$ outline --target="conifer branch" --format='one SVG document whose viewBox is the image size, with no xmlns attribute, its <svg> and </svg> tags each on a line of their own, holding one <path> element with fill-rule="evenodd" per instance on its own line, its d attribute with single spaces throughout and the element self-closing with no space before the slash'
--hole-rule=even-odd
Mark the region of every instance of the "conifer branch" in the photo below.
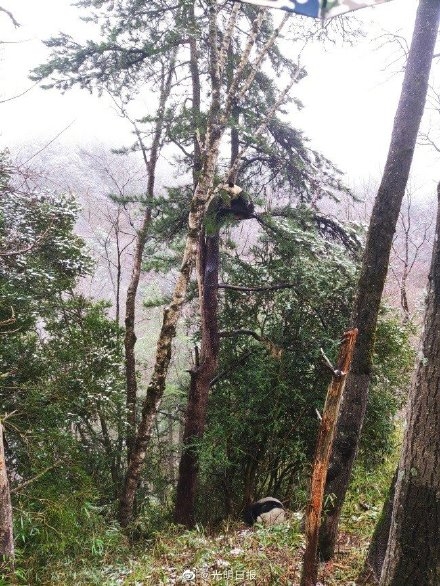
<svg viewBox="0 0 440 586">
<path fill-rule="evenodd" d="M 254 139 L 258 137 L 266 129 L 269 122 L 284 101 L 287 95 L 300 76 L 303 69 L 298 65 L 295 73 L 291 78 L 290 82 L 280 94 L 276 101 L 267 113 L 264 120 L 253 135 Z M 226 176 L 237 176 L 241 164 L 241 160 L 251 146 L 252 145 L 248 144 L 241 149 L 232 165 L 230 167 Z"/>
</svg>

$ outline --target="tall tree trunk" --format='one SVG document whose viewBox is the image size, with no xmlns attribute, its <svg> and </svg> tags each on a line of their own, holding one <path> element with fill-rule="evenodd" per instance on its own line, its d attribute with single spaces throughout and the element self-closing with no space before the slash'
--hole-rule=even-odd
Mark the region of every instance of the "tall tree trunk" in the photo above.
<svg viewBox="0 0 440 586">
<path fill-rule="evenodd" d="M 189 12 L 190 28 L 189 46 L 190 50 L 190 65 L 192 96 L 192 107 L 193 141 L 193 185 L 195 189 L 198 182 L 203 165 L 201 147 L 201 143 L 204 139 L 201 132 L 202 125 L 201 108 L 201 87 L 199 67 L 199 58 L 196 35 L 197 24 L 194 9 L 195 3 L 190 3 L 188 8 Z"/>
<path fill-rule="evenodd" d="M 135 331 L 136 301 L 138 288 L 140 279 L 142 259 L 151 218 L 151 208 L 149 205 L 145 211 L 142 226 L 137 235 L 135 252 L 134 254 L 131 278 L 127 291 L 126 299 L 125 318 L 125 339 L 124 337 L 125 357 L 126 392 L 127 426 L 126 436 L 127 458 L 129 462 L 134 445 L 136 430 L 137 386 L 137 378 L 136 367 L 135 346 L 137 339 Z"/>
<path fill-rule="evenodd" d="M 198 471 L 197 441 L 202 437 L 205 428 L 208 398 L 211 382 L 217 369 L 219 345 L 218 325 L 217 318 L 218 295 L 219 247 L 219 235 L 205 236 L 202 230 L 200 239 L 198 276 L 199 280 L 201 324 L 201 344 L 199 357 L 191 373 L 189 398 L 186 413 L 183 440 L 183 451 L 179 466 L 179 477 L 177 486 L 174 522 L 190 527 L 194 525 L 194 511 Z"/>
<path fill-rule="evenodd" d="M 137 338 L 135 332 L 136 299 L 141 274 L 142 260 L 151 220 L 151 208 L 154 197 L 154 192 L 156 176 L 156 168 L 160 150 L 165 119 L 165 108 L 171 89 L 171 85 L 174 72 L 175 55 L 171 59 L 168 70 L 162 72 L 162 85 L 160 89 L 160 96 L 156 122 L 148 159 L 147 150 L 143 143 L 140 133 L 137 133 L 145 164 L 148 173 L 146 195 L 147 203 L 144 213 L 142 223 L 137 235 L 130 282 L 127 290 L 125 314 L 125 337 L 124 341 L 125 353 L 127 425 L 126 441 L 128 462 L 134 447 L 136 432 L 137 408 L 137 382 L 135 348 Z"/>
<path fill-rule="evenodd" d="M 429 277 L 429 285 L 420 356 L 410 393 L 406 425 L 401 458 L 398 473 L 389 540 L 380 582 L 381 586 L 438 586 L 440 582 L 440 542 L 439 538 L 440 516 L 440 500 L 439 496 L 440 478 L 440 393 L 440 206 L 438 206 L 436 233 Z M 440 184 L 438 185 L 438 197 L 440 202 Z"/>
<path fill-rule="evenodd" d="M 395 118 L 390 147 L 381 184 L 378 191 L 371 218 L 353 312 L 352 325 L 358 328 L 359 333 L 350 374 L 348 375 L 337 426 L 326 488 L 326 495 L 334 495 L 326 517 L 321 527 L 320 540 L 321 555 L 326 561 L 333 556 L 336 540 L 338 524 L 356 453 L 365 413 L 371 374 L 374 339 L 379 308 L 388 266 L 393 237 L 410 170 L 414 149 L 426 99 L 430 70 L 437 34 L 440 12 L 440 0 L 420 0 L 400 98 Z"/>
<path fill-rule="evenodd" d="M 4 433 L 3 426 L 0 422 L 0 572 L 5 573 L 12 571 L 14 566 L 14 552 L 13 529 L 13 524 L 12 509 L 5 457 L 3 435 Z"/>
<path fill-rule="evenodd" d="M 122 526 L 127 526 L 132 515 L 134 499 L 154 422 L 165 388 L 165 382 L 171 357 L 171 345 L 174 338 L 177 324 L 185 297 L 194 262 L 196 258 L 200 231 L 204 214 L 205 206 L 213 186 L 221 139 L 224 130 L 219 123 L 220 107 L 221 109 L 220 94 L 221 81 L 219 73 L 217 47 L 217 8 L 214 1 L 210 6 L 211 67 L 210 71 L 212 92 L 210 111 L 208 115 L 208 126 L 206 134 L 203 166 L 191 204 L 188 221 L 188 230 L 182 264 L 170 305 L 165 309 L 157 346 L 156 358 L 152 377 L 148 387 L 142 410 L 141 417 L 120 500 L 119 519 Z"/>
</svg>

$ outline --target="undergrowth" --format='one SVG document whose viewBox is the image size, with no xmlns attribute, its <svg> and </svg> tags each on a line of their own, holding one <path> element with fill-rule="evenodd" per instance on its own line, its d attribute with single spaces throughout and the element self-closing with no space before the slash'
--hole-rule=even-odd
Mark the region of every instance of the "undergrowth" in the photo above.
<svg viewBox="0 0 440 586">
<path fill-rule="evenodd" d="M 200 526 L 191 532 L 171 525 L 154 531 L 151 526 L 143 535 L 137 529 L 136 542 L 129 544 L 127 538 L 117 527 L 106 522 L 98 509 L 89 504 L 82 520 L 83 528 L 74 523 L 75 534 L 74 547 L 54 542 L 53 551 L 49 552 L 46 541 L 42 552 L 36 537 L 34 555 L 22 555 L 26 548 L 18 548 L 17 570 L 14 576 L 0 584 L 72 586 L 158 586 L 187 584 L 224 586 L 233 584 L 261 586 L 295 586 L 299 584 L 304 542 L 301 526 L 301 513 L 290 513 L 286 523 L 270 528 L 257 526 L 251 529 L 238 522 L 225 522 L 221 528 L 212 533 Z M 395 458 L 389 458 L 373 472 L 362 467 L 356 468 L 341 519 L 340 532 L 336 554 L 332 562 L 320 565 L 319 579 L 322 586 L 354 586 L 356 577 L 361 570 L 369 539 L 381 509 L 395 465 Z M 23 521 L 38 525 L 32 518 Z M 51 539 L 58 539 L 55 531 Z M 58 538 L 67 539 L 60 534 Z"/>
</svg>

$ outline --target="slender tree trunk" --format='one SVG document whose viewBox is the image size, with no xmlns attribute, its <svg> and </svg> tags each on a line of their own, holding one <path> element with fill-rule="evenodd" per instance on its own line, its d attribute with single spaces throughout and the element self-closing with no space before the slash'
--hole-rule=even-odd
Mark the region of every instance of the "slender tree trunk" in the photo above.
<svg viewBox="0 0 440 586">
<path fill-rule="evenodd" d="M 440 500 L 439 496 L 440 478 L 440 396 L 440 205 L 437 212 L 436 234 L 429 278 L 429 285 L 420 356 L 410 393 L 403 447 L 398 473 L 389 540 L 380 582 L 381 586 L 438 586 L 440 582 Z M 440 184 L 438 185 L 438 197 L 440 202 Z"/>
<path fill-rule="evenodd" d="M 194 10 L 194 2 L 189 5 L 190 32 L 189 42 L 190 52 L 190 67 L 192 91 L 192 107 L 193 141 L 193 184 L 195 189 L 198 182 L 203 165 L 201 147 L 201 143 L 204 139 L 201 133 L 202 122 L 201 111 L 201 87 L 199 67 L 199 59 L 196 35 L 195 37 L 197 25 Z"/>
<path fill-rule="evenodd" d="M 126 443 L 127 447 L 127 457 L 129 462 L 134 445 L 136 434 L 137 408 L 137 382 L 135 348 L 137 339 L 135 331 L 136 301 L 142 266 L 142 260 L 151 220 L 151 207 L 153 202 L 156 177 L 156 168 L 160 150 L 165 119 L 165 108 L 171 90 L 172 78 L 174 71 L 175 55 L 171 60 L 167 71 L 163 71 L 162 78 L 162 83 L 155 127 L 148 160 L 146 151 L 139 133 L 138 136 L 148 174 L 146 194 L 147 204 L 144 213 L 142 224 L 137 234 L 131 277 L 126 296 L 125 321 L 125 337 L 124 341 L 125 353 L 126 391 L 127 425 Z"/>
<path fill-rule="evenodd" d="M 336 431 L 325 495 L 333 495 L 332 504 L 321 527 L 320 540 L 321 555 L 326 561 L 333 556 L 336 540 L 338 524 L 356 453 L 365 413 L 371 372 L 375 333 L 379 308 L 388 266 L 391 247 L 401 204 L 408 178 L 419 127 L 425 105 L 430 70 L 437 34 L 440 12 L 440 0 L 420 0 L 399 103 L 396 114 L 388 157 L 372 214 L 353 312 L 353 325 L 359 329 L 358 341 L 354 353 L 352 367 L 347 380 Z"/>
<path fill-rule="evenodd" d="M 12 509 L 5 457 L 3 436 L 4 432 L 2 424 L 0 422 L 0 572 L 5 573 L 12 571 L 14 566 L 14 552 L 13 529 L 13 524 Z"/>
<path fill-rule="evenodd" d="M 202 437 L 205 428 L 208 398 L 212 380 L 217 369 L 219 345 L 218 325 L 217 320 L 218 293 L 219 249 L 219 235 L 207 236 L 202 232 L 200 239 L 199 256 L 199 277 L 201 328 L 201 345 L 198 362 L 191 372 L 189 399 L 186 413 L 183 440 L 183 450 L 179 468 L 179 477 L 177 487 L 174 517 L 175 522 L 189 527 L 193 526 L 195 521 L 194 512 L 198 471 L 197 441 Z"/>
<path fill-rule="evenodd" d="M 136 246 L 133 260 L 132 273 L 126 296 L 125 321 L 125 336 L 124 340 L 125 356 L 126 392 L 127 424 L 126 440 L 127 452 L 127 458 L 129 462 L 134 445 L 136 430 L 137 386 L 137 378 L 136 367 L 135 346 L 137 339 L 135 332 L 136 300 L 141 271 L 142 258 L 151 218 L 151 208 L 147 207 L 145 211 L 143 223 L 141 228 L 137 235 Z"/>
<path fill-rule="evenodd" d="M 120 322 L 120 313 L 121 291 L 122 267 L 122 254 L 120 238 L 120 222 L 121 208 L 118 204 L 117 217 L 114 228 L 116 247 L 116 279 L 115 302 L 115 321 L 119 331 Z M 118 333 L 118 340 L 119 338 L 119 332 Z"/>
</svg>

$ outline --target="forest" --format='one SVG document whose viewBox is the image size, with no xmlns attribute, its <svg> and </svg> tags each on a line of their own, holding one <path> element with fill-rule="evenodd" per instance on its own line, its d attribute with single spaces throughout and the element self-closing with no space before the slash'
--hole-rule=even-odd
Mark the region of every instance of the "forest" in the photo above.
<svg viewBox="0 0 440 586">
<path fill-rule="evenodd" d="M 351 13 L 323 21 L 246 2 L 213 0 L 76 0 L 75 7 L 91 35 L 86 39 L 55 31 L 45 42 L 48 58 L 28 72 L 28 82 L 50 94 L 83 91 L 107 99 L 130 130 L 128 142 L 107 148 L 83 145 L 63 159 L 55 137 L 44 145 L 27 144 L 20 150 L 2 140 L 0 162 L 0 585 L 151 586 L 178 584 L 330 586 L 438 586 L 440 582 L 440 210 L 440 182 L 432 167 L 424 172 L 424 196 L 420 198 L 410 176 L 415 151 L 439 153 L 440 92 L 435 77 L 440 0 L 420 0 L 408 45 L 397 33 L 380 39 L 385 46 L 398 46 L 401 87 L 386 159 L 376 183 L 353 187 L 328 153 L 321 152 L 295 122 L 295 113 L 305 108 L 297 90 L 308 75 L 302 47 L 354 46 L 367 32 Z M 21 27 L 18 15 L 2 1 L 0 20 L 9 37 Z"/>
</svg>

